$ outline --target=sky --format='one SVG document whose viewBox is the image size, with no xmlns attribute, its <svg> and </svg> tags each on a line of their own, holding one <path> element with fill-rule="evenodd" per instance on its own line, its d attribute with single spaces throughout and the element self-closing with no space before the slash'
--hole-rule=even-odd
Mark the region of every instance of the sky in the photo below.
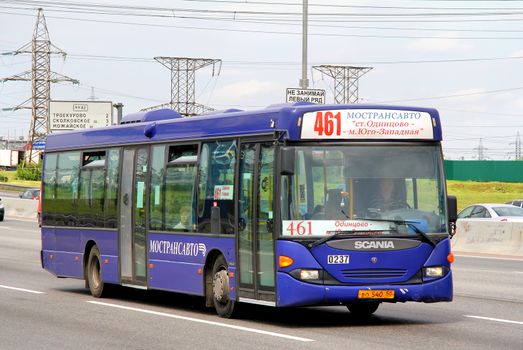
<svg viewBox="0 0 523 350">
<path fill-rule="evenodd" d="M 63 83 L 51 85 L 51 100 L 86 100 L 94 94 L 97 100 L 123 103 L 125 114 L 170 101 L 170 71 L 152 58 L 160 56 L 222 59 L 221 66 L 202 68 L 196 72 L 196 102 L 218 110 L 230 108 L 254 110 L 285 101 L 286 88 L 300 86 L 302 49 L 302 0 L 176 0 L 164 1 L 64 0 L 34 1 L 0 0 L 0 80 L 31 69 L 31 56 L 27 54 L 14 55 L 10 54 L 32 40 L 38 7 L 43 7 L 51 43 L 68 54 L 65 58 L 55 54 L 50 62 L 52 71 L 78 80 L 80 84 Z M 325 89 L 327 102 L 334 102 L 334 81 L 311 67 L 330 63 L 373 68 L 359 79 L 359 103 L 431 107 L 439 110 L 442 122 L 444 155 L 448 159 L 487 159 L 508 160 L 521 155 L 523 132 L 523 1 L 375 0 L 309 0 L 308 72 L 309 88 Z M 0 137 L 27 136 L 31 118 L 30 110 L 9 111 L 31 97 L 31 82 L 8 81 L 0 83 Z"/>
</svg>

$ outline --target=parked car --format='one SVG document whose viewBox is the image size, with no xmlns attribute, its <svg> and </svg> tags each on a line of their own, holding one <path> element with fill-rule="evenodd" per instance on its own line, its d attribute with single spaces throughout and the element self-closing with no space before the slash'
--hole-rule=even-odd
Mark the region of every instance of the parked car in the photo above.
<svg viewBox="0 0 523 350">
<path fill-rule="evenodd" d="M 514 200 L 506 203 L 506 204 L 510 204 L 518 207 L 522 207 L 523 209 L 523 199 L 516 199 L 518 200 Z"/>
<path fill-rule="evenodd" d="M 458 220 L 462 220 L 464 219 L 478 221 L 523 221 L 523 208 L 508 204 L 476 204 L 465 208 L 458 215 Z"/>
<path fill-rule="evenodd" d="M 4 206 L 0 197 L 0 221 L 3 221 L 4 220 L 5 210 Z"/>
<path fill-rule="evenodd" d="M 27 199 L 38 200 L 40 196 L 40 189 L 28 189 L 19 195 L 19 198 L 23 199 Z"/>
</svg>

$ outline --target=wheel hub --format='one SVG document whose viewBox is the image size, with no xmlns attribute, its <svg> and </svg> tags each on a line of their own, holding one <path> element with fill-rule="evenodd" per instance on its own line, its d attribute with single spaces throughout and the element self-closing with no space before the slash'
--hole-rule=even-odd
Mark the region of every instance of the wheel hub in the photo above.
<svg viewBox="0 0 523 350">
<path fill-rule="evenodd" d="M 213 278 L 213 294 L 215 299 L 221 303 L 226 303 L 229 299 L 229 295 L 228 291 L 229 285 L 229 280 L 228 275 L 226 270 L 221 270 L 216 272 Z"/>
</svg>

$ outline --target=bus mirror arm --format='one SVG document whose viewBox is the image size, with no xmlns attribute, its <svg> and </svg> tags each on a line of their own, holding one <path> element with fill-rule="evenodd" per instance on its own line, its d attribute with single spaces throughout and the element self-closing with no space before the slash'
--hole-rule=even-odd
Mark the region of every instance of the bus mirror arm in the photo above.
<svg viewBox="0 0 523 350">
<path fill-rule="evenodd" d="M 214 233 L 219 233 L 221 232 L 221 228 L 220 207 L 216 206 L 212 206 L 214 207 L 211 207 L 211 232 Z"/>
</svg>

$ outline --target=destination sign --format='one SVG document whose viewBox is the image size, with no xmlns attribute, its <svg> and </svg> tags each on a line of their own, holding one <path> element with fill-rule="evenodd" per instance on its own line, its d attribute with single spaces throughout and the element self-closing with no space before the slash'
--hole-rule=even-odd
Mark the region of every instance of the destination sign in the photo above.
<svg viewBox="0 0 523 350">
<path fill-rule="evenodd" d="M 340 110 L 328 110 L 305 113 L 303 117 L 301 136 L 302 139 L 433 139 L 433 122 L 429 113 L 419 111 L 397 110 L 369 109 L 342 109 Z"/>
</svg>

